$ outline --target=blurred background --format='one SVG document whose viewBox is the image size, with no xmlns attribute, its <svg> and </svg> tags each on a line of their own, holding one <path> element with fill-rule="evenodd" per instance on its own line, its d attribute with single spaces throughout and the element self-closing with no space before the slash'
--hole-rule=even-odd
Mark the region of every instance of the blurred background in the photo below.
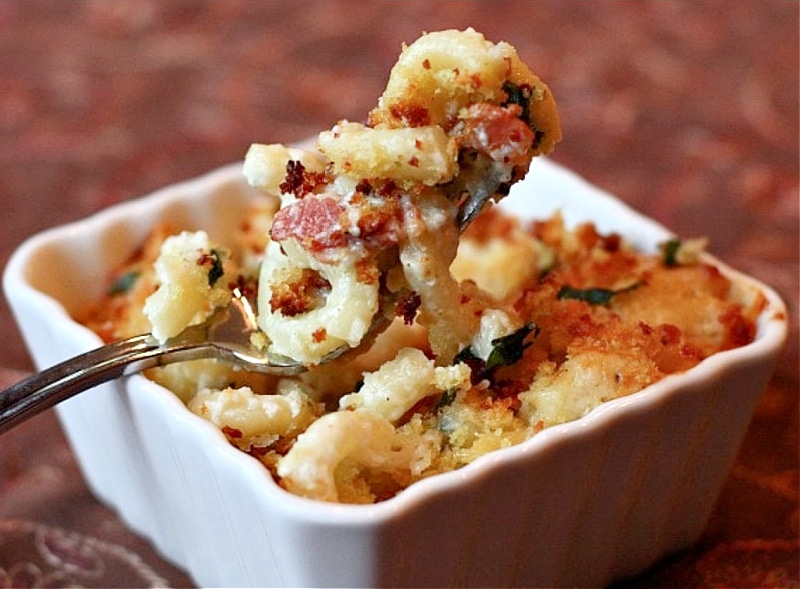
<svg viewBox="0 0 800 589">
<path fill-rule="evenodd" d="M 70 2 L 0 1 L 0 267 L 26 236 L 240 159 L 251 142 L 295 142 L 318 133 L 340 119 L 362 120 L 376 101 L 402 45 L 428 30 L 473 26 L 493 41 L 508 40 L 552 89 L 559 105 L 565 138 L 552 157 L 683 236 L 709 236 L 711 251 L 733 266 L 775 286 L 793 312 L 791 340 L 758 409 L 739 459 L 702 543 L 693 552 L 672 558 L 627 586 L 798 586 L 797 426 L 798 365 L 798 2 L 787 0 L 474 1 L 290 1 L 94 0 Z M 142 576 L 143 567 L 174 587 L 192 583 L 132 534 L 86 491 L 51 413 L 32 420 L 0 441 L 0 587 L 4 568 L 21 559 L 28 541 L 42 530 L 64 530 L 116 546 L 133 557 L 116 570 Z M 0 304 L 0 385 L 6 386 L 33 369 L 4 299 Z M 118 587 L 134 581 L 117 577 Z"/>
</svg>

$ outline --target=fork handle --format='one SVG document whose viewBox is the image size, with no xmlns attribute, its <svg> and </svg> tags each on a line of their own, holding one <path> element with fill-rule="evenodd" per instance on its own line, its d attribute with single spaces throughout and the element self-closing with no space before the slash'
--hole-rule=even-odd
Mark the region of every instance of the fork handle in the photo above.
<svg viewBox="0 0 800 589">
<path fill-rule="evenodd" d="M 72 358 L 30 376 L 0 392 L 0 435 L 17 425 L 64 400 L 104 382 L 126 375 L 173 362 L 208 357 L 212 352 L 202 346 L 162 347 L 151 335 L 142 335 L 105 345 Z"/>
</svg>

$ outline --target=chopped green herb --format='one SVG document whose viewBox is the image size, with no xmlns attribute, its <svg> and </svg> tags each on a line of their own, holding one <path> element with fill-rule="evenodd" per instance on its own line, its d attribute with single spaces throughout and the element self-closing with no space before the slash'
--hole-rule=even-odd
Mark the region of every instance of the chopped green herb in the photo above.
<svg viewBox="0 0 800 589">
<path fill-rule="evenodd" d="M 450 389 L 443 392 L 441 396 L 435 405 L 435 409 L 437 410 L 443 407 L 451 405 L 454 401 L 456 397 L 457 393 L 457 389 Z"/>
<path fill-rule="evenodd" d="M 545 132 L 535 128 L 533 128 L 534 134 L 534 140 L 532 145 L 533 149 L 538 149 L 545 135 Z"/>
<path fill-rule="evenodd" d="M 523 108 L 519 118 L 529 126 L 534 133 L 533 149 L 537 149 L 545 135 L 544 132 L 534 127 L 531 122 L 530 103 L 532 95 L 532 90 L 530 86 L 526 85 L 519 86 L 507 80 L 503 85 L 503 89 L 507 95 L 507 98 L 503 105 L 515 104 Z"/>
<path fill-rule="evenodd" d="M 623 289 L 615 290 L 600 288 L 579 289 L 571 287 L 567 285 L 562 286 L 557 295 L 557 299 L 570 299 L 583 301 L 591 305 L 607 305 L 615 295 L 634 289 L 639 285 L 637 283 Z"/>
<path fill-rule="evenodd" d="M 137 270 L 132 270 L 117 277 L 108 290 L 108 296 L 115 296 L 125 294 L 131 291 L 141 273 Z"/>
<path fill-rule="evenodd" d="M 534 330 L 534 326 L 531 322 L 516 331 L 506 336 L 493 340 L 492 343 L 493 348 L 486 362 L 484 370 L 492 370 L 497 367 L 512 365 L 521 359 L 524 351 L 531 344 L 523 342 L 527 336 Z"/>
<path fill-rule="evenodd" d="M 530 121 L 530 110 L 531 88 L 525 85 L 519 86 L 507 80 L 503 85 L 503 90 L 507 93 L 508 97 L 504 105 L 511 104 L 515 104 L 522 107 L 522 113 L 520 118 L 527 123 Z"/>
<path fill-rule="evenodd" d="M 681 241 L 678 239 L 670 239 L 662 245 L 663 255 L 663 259 L 665 266 L 670 267 L 678 266 L 677 255 L 681 245 Z"/>
<path fill-rule="evenodd" d="M 455 359 L 454 363 L 464 362 L 472 369 L 472 382 L 478 382 L 483 379 L 491 379 L 496 369 L 500 367 L 513 365 L 521 359 L 524 351 L 531 344 L 524 341 L 530 333 L 538 333 L 535 324 L 529 323 L 509 335 L 492 340 L 492 349 L 487 360 L 484 361 L 476 355 L 470 347 L 465 348 L 459 352 Z"/>
<path fill-rule="evenodd" d="M 209 286 L 213 287 L 216 282 L 221 278 L 224 273 L 224 270 L 222 260 L 222 252 L 216 248 L 211 250 L 210 256 L 212 260 L 212 265 L 208 275 Z"/>
<path fill-rule="evenodd" d="M 462 362 L 469 365 L 475 362 L 480 360 L 472 351 L 471 347 L 466 347 L 459 352 L 456 356 L 454 360 L 454 365 Z"/>
</svg>

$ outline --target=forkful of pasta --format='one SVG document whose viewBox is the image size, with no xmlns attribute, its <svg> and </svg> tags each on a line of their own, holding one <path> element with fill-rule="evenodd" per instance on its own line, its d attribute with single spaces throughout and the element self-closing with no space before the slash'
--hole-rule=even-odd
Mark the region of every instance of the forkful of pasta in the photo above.
<svg viewBox="0 0 800 589">
<path fill-rule="evenodd" d="M 521 61 L 515 49 L 506 43 L 493 44 L 471 29 L 426 34 L 402 51 L 378 103 L 363 123 L 343 121 L 319 135 L 314 149 L 252 144 L 244 160 L 244 176 L 250 185 L 279 203 L 259 265 L 256 298 L 227 277 L 227 253 L 203 232 L 187 232 L 165 239 L 155 266 L 161 284 L 146 300 L 143 311 L 151 323 L 151 333 L 114 342 L 41 372 L 0 393 L 0 432 L 71 396 L 108 380 L 164 364 L 212 357 L 249 371 L 279 375 L 295 374 L 363 352 L 395 318 L 418 323 L 427 331 L 433 356 L 447 363 L 474 337 L 483 301 L 478 291 L 459 282 L 449 273 L 461 233 L 489 203 L 499 201 L 526 172 L 533 157 L 551 152 L 561 135 L 555 102 L 547 86 Z"/>
</svg>

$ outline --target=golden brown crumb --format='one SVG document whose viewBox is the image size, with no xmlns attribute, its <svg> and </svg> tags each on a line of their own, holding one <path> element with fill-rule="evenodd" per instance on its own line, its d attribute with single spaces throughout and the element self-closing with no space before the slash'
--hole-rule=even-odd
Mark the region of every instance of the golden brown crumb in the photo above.
<svg viewBox="0 0 800 589">
<path fill-rule="evenodd" d="M 309 269 L 297 270 L 291 279 L 281 283 L 272 290 L 272 296 L 269 303 L 274 311 L 279 311 L 284 315 L 289 317 L 304 313 L 319 306 L 324 299 L 325 294 L 330 288 L 330 283 L 317 272 Z"/>
</svg>

